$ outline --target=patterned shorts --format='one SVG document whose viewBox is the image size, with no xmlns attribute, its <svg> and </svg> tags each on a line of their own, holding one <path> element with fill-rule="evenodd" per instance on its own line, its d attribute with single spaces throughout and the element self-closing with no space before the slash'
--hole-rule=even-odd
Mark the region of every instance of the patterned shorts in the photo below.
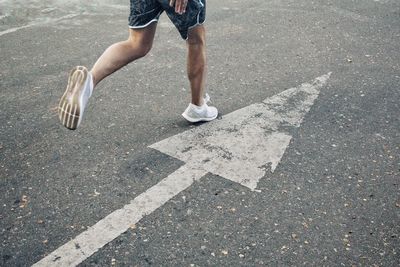
<svg viewBox="0 0 400 267">
<path fill-rule="evenodd" d="M 143 28 L 158 20 L 161 14 L 165 11 L 169 18 L 175 26 L 183 39 L 187 39 L 189 29 L 201 24 L 205 21 L 206 9 L 206 0 L 188 0 L 186 12 L 181 15 L 175 12 L 174 7 L 169 6 L 169 0 L 130 0 L 130 6 L 129 27 L 134 29 Z"/>
</svg>

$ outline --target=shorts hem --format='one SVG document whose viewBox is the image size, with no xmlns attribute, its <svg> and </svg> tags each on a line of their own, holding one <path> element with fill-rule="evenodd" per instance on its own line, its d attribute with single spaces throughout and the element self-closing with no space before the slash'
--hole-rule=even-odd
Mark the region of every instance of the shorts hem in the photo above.
<svg viewBox="0 0 400 267">
<path fill-rule="evenodd" d="M 133 26 L 129 25 L 129 28 L 134 29 L 139 29 L 144 28 L 148 26 L 152 23 L 154 22 L 158 22 L 158 20 L 160 19 L 156 18 L 154 19 L 153 19 L 147 23 L 143 25 L 137 25 Z"/>
<path fill-rule="evenodd" d="M 204 20 L 203 22 L 199 22 L 194 25 L 193 25 L 189 27 L 188 26 L 188 30 L 189 30 L 196 27 L 204 24 L 205 22 Z"/>
<path fill-rule="evenodd" d="M 199 12 L 197 16 L 197 20 L 196 24 L 193 25 L 188 27 L 188 31 L 196 27 L 204 24 L 206 19 L 204 17 L 204 19 L 201 23 L 200 20 L 200 13 L 202 12 Z M 188 40 L 188 36 L 186 36 L 185 40 Z"/>
<path fill-rule="evenodd" d="M 196 20 L 197 22 L 193 25 L 188 27 L 188 31 L 189 30 L 197 26 L 202 25 L 205 21 L 205 17 L 201 23 L 200 20 L 200 16 L 203 11 L 201 9 L 197 15 L 197 20 Z M 200 1 L 199 2 L 202 6 L 204 9 L 204 4 Z"/>
</svg>

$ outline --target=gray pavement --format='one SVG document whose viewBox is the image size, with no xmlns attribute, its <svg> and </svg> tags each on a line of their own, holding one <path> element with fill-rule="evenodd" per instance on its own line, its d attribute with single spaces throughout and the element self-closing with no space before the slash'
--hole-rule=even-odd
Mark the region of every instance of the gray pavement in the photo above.
<svg viewBox="0 0 400 267">
<path fill-rule="evenodd" d="M 244 1 L 210 0 L 207 8 L 208 90 L 223 119 L 225 115 L 330 72 L 331 77 L 298 130 L 293 132 L 290 144 L 275 171 L 261 179 L 255 191 L 210 173 L 142 220 L 79 265 L 86 266 L 400 266 L 400 239 L 400 107 L 400 4 L 397 0 L 273 1 L 260 0 Z M 92 65 L 100 54 L 112 43 L 127 38 L 127 1 L 96 1 L 92 5 L 77 1 L 28 1 L 4 1 L 0 2 L 0 199 L 0 266 L 31 266 L 105 217 L 123 206 L 182 166 L 182 162 L 147 146 L 200 125 L 187 124 L 180 115 L 189 101 L 189 91 L 185 73 L 185 44 L 164 15 L 160 21 L 153 48 L 148 56 L 124 68 L 100 84 L 91 99 L 81 127 L 76 131 L 69 131 L 59 124 L 55 109 L 66 84 L 67 72 L 75 65 Z"/>
</svg>

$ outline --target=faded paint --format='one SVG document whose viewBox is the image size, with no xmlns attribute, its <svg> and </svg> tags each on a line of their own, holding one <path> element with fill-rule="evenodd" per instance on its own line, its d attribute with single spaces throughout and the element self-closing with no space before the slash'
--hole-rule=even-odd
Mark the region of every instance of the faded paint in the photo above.
<svg viewBox="0 0 400 267">
<path fill-rule="evenodd" d="M 290 127 L 295 128 L 299 127 L 304 117 L 309 110 L 318 96 L 321 88 L 329 80 L 330 73 L 317 78 L 313 83 L 306 83 L 294 88 L 289 89 L 265 100 L 261 103 L 251 105 L 226 115 L 223 119 L 212 122 L 174 136 L 152 145 L 150 147 L 176 158 L 193 167 L 204 170 L 241 184 L 253 190 L 256 188 L 258 181 L 268 173 L 273 173 L 278 165 L 292 137 L 289 133 Z"/>
</svg>

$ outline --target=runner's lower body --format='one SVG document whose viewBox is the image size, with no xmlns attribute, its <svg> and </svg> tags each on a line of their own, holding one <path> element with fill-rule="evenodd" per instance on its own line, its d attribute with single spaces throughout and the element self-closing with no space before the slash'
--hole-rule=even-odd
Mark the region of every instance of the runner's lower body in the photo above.
<svg viewBox="0 0 400 267">
<path fill-rule="evenodd" d="M 84 110 L 95 86 L 103 79 L 127 64 L 146 55 L 151 49 L 156 29 L 157 22 L 161 14 L 165 12 L 179 32 L 182 38 L 186 41 L 188 49 L 187 66 L 188 76 L 191 88 L 191 102 L 182 115 L 186 119 L 191 122 L 210 121 L 216 118 L 218 114 L 217 108 L 206 105 L 209 99 L 208 94 L 204 99 L 204 90 L 206 63 L 205 42 L 205 29 L 202 23 L 205 21 L 206 7 L 205 0 L 188 0 L 186 11 L 182 14 L 176 13 L 174 7 L 169 6 L 169 0 L 131 0 L 131 10 L 129 18 L 130 35 L 128 40 L 111 45 L 101 56 L 90 71 L 81 66 L 74 68 L 70 73 L 67 87 L 59 103 L 59 117 L 62 124 L 69 129 L 76 129 L 80 124 L 82 120 Z"/>
</svg>

